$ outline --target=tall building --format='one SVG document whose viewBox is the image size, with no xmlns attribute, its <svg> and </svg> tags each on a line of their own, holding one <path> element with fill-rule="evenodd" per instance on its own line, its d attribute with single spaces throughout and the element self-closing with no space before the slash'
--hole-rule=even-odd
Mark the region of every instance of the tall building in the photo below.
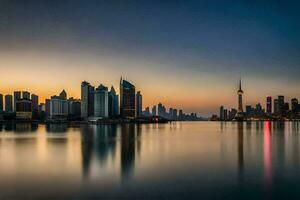
<svg viewBox="0 0 300 200">
<path fill-rule="evenodd" d="M 63 89 L 59 96 L 62 98 L 60 99 L 67 100 L 67 94 L 65 90 Z"/>
<path fill-rule="evenodd" d="M 135 98 L 135 86 L 133 85 L 129 82 L 125 80 L 124 79 L 123 81 L 121 76 L 120 83 L 120 113 L 121 117 L 126 118 L 135 118 L 136 114 Z"/>
<path fill-rule="evenodd" d="M 25 95 L 26 98 L 24 98 L 20 99 L 16 101 L 16 118 L 19 119 L 31 119 L 32 117 L 32 103 L 30 99 L 31 98 L 27 98 L 28 96 Z"/>
<path fill-rule="evenodd" d="M 228 110 L 226 109 L 224 109 L 224 120 L 226 121 L 228 118 Z"/>
<path fill-rule="evenodd" d="M 108 94 L 109 100 L 108 99 L 109 115 L 111 117 L 117 117 L 119 113 L 119 106 L 118 95 L 116 95 L 116 92 L 113 86 L 112 86 Z"/>
<path fill-rule="evenodd" d="M 172 119 L 173 117 L 173 108 L 169 108 L 168 119 Z"/>
<path fill-rule="evenodd" d="M 81 85 L 81 116 L 82 118 L 86 118 L 94 115 L 94 87 L 90 85 L 90 83 L 83 81 Z"/>
<path fill-rule="evenodd" d="M 32 111 L 32 117 L 33 119 L 37 119 L 38 118 L 39 110 L 39 100 L 37 95 L 33 94 L 31 95 Z"/>
<path fill-rule="evenodd" d="M 163 107 L 162 103 L 158 103 L 157 110 L 157 112 L 158 116 L 162 116 L 163 114 Z"/>
<path fill-rule="evenodd" d="M 26 91 L 23 91 L 22 94 L 22 98 L 25 99 L 30 99 L 30 92 Z"/>
<path fill-rule="evenodd" d="M 278 99 L 274 99 L 274 114 L 278 115 L 279 113 L 279 109 L 280 111 L 279 106 Z"/>
<path fill-rule="evenodd" d="M 271 115 L 272 113 L 272 97 L 271 96 L 267 96 L 266 99 L 266 110 L 267 114 Z"/>
<path fill-rule="evenodd" d="M 152 116 L 156 116 L 156 105 L 153 105 L 152 110 Z"/>
<path fill-rule="evenodd" d="M 46 99 L 45 102 L 45 110 L 46 118 L 49 118 L 50 116 L 50 106 L 51 102 L 50 104 L 51 100 L 50 99 Z"/>
<path fill-rule="evenodd" d="M 292 99 L 291 100 L 291 108 L 292 112 L 296 112 L 297 114 L 299 106 L 298 99 L 294 98 Z"/>
<path fill-rule="evenodd" d="M 12 95 L 5 95 L 5 111 L 8 112 L 12 112 L 13 110 L 13 99 Z"/>
<path fill-rule="evenodd" d="M 183 110 L 181 108 L 179 111 L 179 119 L 182 120 L 183 118 Z"/>
<path fill-rule="evenodd" d="M 177 119 L 177 109 L 173 109 L 172 119 L 173 117 L 173 119 Z"/>
<path fill-rule="evenodd" d="M 142 115 L 142 95 L 140 91 L 138 91 L 136 95 L 136 115 L 137 117 L 141 117 Z"/>
<path fill-rule="evenodd" d="M 4 95 L 0 94 L 0 112 L 4 111 L 3 110 L 3 96 Z"/>
<path fill-rule="evenodd" d="M 106 87 L 101 84 L 94 92 L 94 117 L 108 117 L 108 91 L 107 87 Z"/>
<path fill-rule="evenodd" d="M 81 101 L 79 99 L 75 99 L 72 97 L 68 99 L 68 113 L 69 117 L 74 119 L 75 118 L 80 118 L 81 116 Z"/>
<path fill-rule="evenodd" d="M 17 100 L 20 100 L 21 98 L 21 91 L 14 91 L 14 100 L 13 104 L 14 102 L 13 110 L 16 111 L 16 104 Z"/>
<path fill-rule="evenodd" d="M 243 113 L 243 101 L 242 96 L 244 92 L 243 93 L 241 80 L 240 78 L 239 85 L 239 90 L 237 91 L 238 97 L 238 113 Z"/>
<path fill-rule="evenodd" d="M 282 117 L 285 115 L 285 103 L 284 96 L 280 95 L 278 97 L 278 114 L 281 118 Z"/>
<path fill-rule="evenodd" d="M 150 111 L 149 107 L 146 107 L 144 112 L 144 116 L 149 117 L 150 115 Z"/>
<path fill-rule="evenodd" d="M 53 118 L 67 118 L 68 116 L 68 102 L 65 98 L 64 100 L 64 96 L 58 96 L 54 95 L 56 96 L 52 96 L 50 102 L 50 117 Z"/>
<path fill-rule="evenodd" d="M 220 119 L 222 122 L 225 118 L 224 117 L 224 106 L 221 106 L 220 108 L 220 112 L 219 117 L 220 115 Z"/>
</svg>

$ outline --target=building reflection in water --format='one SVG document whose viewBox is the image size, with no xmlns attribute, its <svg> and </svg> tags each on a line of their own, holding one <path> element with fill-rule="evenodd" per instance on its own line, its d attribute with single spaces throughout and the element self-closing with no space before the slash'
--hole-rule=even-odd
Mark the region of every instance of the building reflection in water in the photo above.
<svg viewBox="0 0 300 200">
<path fill-rule="evenodd" d="M 112 155 L 112 159 L 115 161 L 117 152 L 117 143 L 120 142 L 120 158 L 120 162 L 114 162 L 115 163 L 120 163 L 120 169 L 121 177 L 122 181 L 129 179 L 133 173 L 136 156 L 136 152 L 138 155 L 142 145 L 140 143 L 139 138 L 141 134 L 141 126 L 132 124 L 126 124 L 122 125 L 85 125 L 81 127 L 81 141 L 82 163 L 83 175 L 85 178 L 89 178 L 92 159 L 95 156 L 100 163 L 103 167 L 108 161 L 109 155 Z M 120 141 L 117 138 L 117 134 L 119 128 L 120 132 Z"/>
<path fill-rule="evenodd" d="M 243 122 L 238 122 L 238 175 L 239 181 L 243 181 L 244 165 L 244 151 L 243 130 L 244 132 L 243 128 L 244 128 Z"/>
<path fill-rule="evenodd" d="M 68 124 L 66 123 L 62 123 L 58 124 L 46 124 L 46 131 L 52 133 L 66 133 L 68 129 Z"/>
<path fill-rule="evenodd" d="M 92 126 L 87 125 L 83 125 L 81 128 L 81 143 L 82 161 L 83 177 L 88 177 L 89 175 L 90 165 L 93 152 L 93 131 Z"/>
<path fill-rule="evenodd" d="M 28 132 L 33 132 L 37 131 L 38 127 L 38 124 L 36 123 L 21 123 L 9 122 L 5 122 L 0 124 L 0 130 L 1 132 L 3 128 L 6 132 L 25 133 Z"/>
<path fill-rule="evenodd" d="M 268 190 L 271 189 L 272 183 L 272 139 L 271 126 L 271 122 L 269 121 L 265 121 L 267 122 L 264 122 L 264 158 L 264 178 L 266 187 Z"/>
<path fill-rule="evenodd" d="M 134 167 L 135 158 L 136 154 L 135 155 L 136 147 L 136 138 L 135 134 L 136 129 L 135 125 L 131 124 L 125 124 L 121 126 L 121 173 L 122 181 L 126 180 L 132 175 Z"/>
</svg>

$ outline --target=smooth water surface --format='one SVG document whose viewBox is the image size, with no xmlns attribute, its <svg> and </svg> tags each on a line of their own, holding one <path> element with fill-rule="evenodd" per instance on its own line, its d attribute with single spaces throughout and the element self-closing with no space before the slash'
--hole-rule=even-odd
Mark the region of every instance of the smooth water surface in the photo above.
<svg viewBox="0 0 300 200">
<path fill-rule="evenodd" d="M 95 199 L 99 198 L 112 199 L 218 199 L 244 199 L 295 198 L 300 197 L 300 187 L 299 130 L 300 122 L 229 122 L 225 123 L 217 122 L 175 122 L 167 124 L 123 125 L 83 125 L 76 127 L 69 127 L 65 125 L 4 124 L 0 124 L 0 198 L 40 198 L 63 199 Z"/>
</svg>

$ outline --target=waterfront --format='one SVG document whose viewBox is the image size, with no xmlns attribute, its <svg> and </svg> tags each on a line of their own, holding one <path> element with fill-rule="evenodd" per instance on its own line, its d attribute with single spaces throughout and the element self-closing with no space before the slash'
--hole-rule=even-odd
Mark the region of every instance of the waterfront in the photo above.
<svg viewBox="0 0 300 200">
<path fill-rule="evenodd" d="M 133 124 L 115 125 L 80 125 L 76 127 L 70 127 L 62 124 L 42 125 L 21 123 L 17 124 L 0 124 L 0 198 L 31 198 L 88 199 L 101 197 L 113 199 L 126 198 L 168 199 L 205 198 L 254 199 L 298 197 L 299 193 L 300 164 L 299 153 L 300 147 L 299 122 L 175 122 L 164 124 L 145 124 L 137 125 Z"/>
</svg>

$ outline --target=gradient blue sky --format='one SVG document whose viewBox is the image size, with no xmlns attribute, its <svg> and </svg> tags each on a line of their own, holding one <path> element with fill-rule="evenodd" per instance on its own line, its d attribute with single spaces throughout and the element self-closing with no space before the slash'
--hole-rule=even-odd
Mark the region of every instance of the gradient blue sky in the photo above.
<svg viewBox="0 0 300 200">
<path fill-rule="evenodd" d="M 300 1 L 167 1 L 133 1 L 53 0 L 27 1 L 0 0 L 0 72 L 2 76 L 0 83 L 0 93 L 10 93 L 15 89 L 26 89 L 40 95 L 41 100 L 65 88 L 69 94 L 76 97 L 80 97 L 80 82 L 85 79 L 96 85 L 103 83 L 108 86 L 113 85 L 118 89 L 118 82 L 121 75 L 135 84 L 138 89 L 142 91 L 144 98 L 144 106 L 160 102 L 170 106 L 181 108 L 188 112 L 196 112 L 205 116 L 217 111 L 219 105 L 223 104 L 228 107 L 234 107 L 237 102 L 235 94 L 238 78 L 243 77 L 245 96 L 245 104 L 254 104 L 259 101 L 264 105 L 266 95 L 286 95 L 288 99 L 292 97 L 300 97 L 299 85 L 300 63 Z"/>
</svg>

